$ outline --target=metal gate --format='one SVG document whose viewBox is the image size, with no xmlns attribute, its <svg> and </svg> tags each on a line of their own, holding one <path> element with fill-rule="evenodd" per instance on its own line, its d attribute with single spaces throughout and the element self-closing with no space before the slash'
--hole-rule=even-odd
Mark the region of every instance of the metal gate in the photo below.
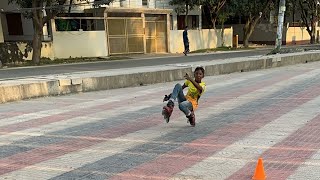
<svg viewBox="0 0 320 180">
<path fill-rule="evenodd" d="M 106 20 L 106 24 L 107 36 L 109 52 L 110 55 L 122 54 L 139 53 L 144 53 L 144 37 L 143 20 L 142 18 L 134 17 L 108 17 Z"/>
<path fill-rule="evenodd" d="M 167 27 L 166 16 L 164 15 L 150 15 L 145 17 L 146 19 L 145 23 L 146 23 L 145 30 L 146 28 L 146 52 L 149 53 L 162 53 L 167 52 Z"/>
</svg>

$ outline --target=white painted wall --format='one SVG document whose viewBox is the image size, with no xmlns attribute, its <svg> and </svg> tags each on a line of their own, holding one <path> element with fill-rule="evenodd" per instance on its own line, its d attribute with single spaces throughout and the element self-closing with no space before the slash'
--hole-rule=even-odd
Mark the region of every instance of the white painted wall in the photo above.
<svg viewBox="0 0 320 180">
<path fill-rule="evenodd" d="M 108 51 L 106 33 L 105 31 L 56 31 L 54 20 L 51 21 L 53 32 L 53 50 L 54 58 L 66 58 L 73 57 L 71 58 L 80 57 L 99 57 L 108 56 Z"/>
<path fill-rule="evenodd" d="M 94 31 L 72 32 L 54 32 L 54 38 L 53 42 L 43 42 L 42 44 L 41 57 L 46 57 L 51 59 L 62 58 L 66 58 L 73 57 L 71 58 L 80 57 L 99 57 L 108 55 L 107 50 L 106 40 L 104 31 Z M 17 43 L 19 48 L 21 52 L 25 52 L 24 51 L 26 47 L 26 43 Z M 23 59 L 29 60 L 33 59 L 32 58 L 32 51 L 28 53 L 28 57 Z"/>
<path fill-rule="evenodd" d="M 79 32 L 65 31 L 66 32 L 60 31 L 62 32 L 53 32 L 53 49 L 55 58 L 66 58 L 73 57 L 71 58 L 80 57 L 95 57 L 108 56 L 106 36 L 104 31 L 77 31 Z"/>
<path fill-rule="evenodd" d="M 310 36 L 305 27 L 290 27 L 287 29 L 286 36 L 286 43 L 289 44 L 293 44 L 295 43 L 300 44 L 309 43 L 310 39 Z"/>
<path fill-rule="evenodd" d="M 52 42 L 43 42 L 42 45 L 41 53 L 41 57 L 50 58 L 50 59 L 54 59 L 53 45 Z M 18 47 L 23 54 L 24 52 L 27 44 L 25 43 L 21 43 L 17 42 Z M 28 51 L 28 55 L 26 59 L 24 56 L 24 59 L 28 60 L 32 60 L 32 57 L 33 51 L 29 52 Z"/>
<path fill-rule="evenodd" d="M 221 36 L 220 34 L 221 30 L 214 31 L 213 29 L 203 29 L 201 30 L 189 30 L 188 32 L 188 36 L 190 44 L 190 51 L 194 51 L 196 50 L 214 48 L 218 47 L 222 45 L 222 41 Z M 184 51 L 183 36 L 182 37 L 183 30 L 171 30 L 170 33 L 170 42 L 171 42 L 169 46 L 170 53 L 181 53 Z M 233 32 L 232 28 L 227 28 L 229 29 L 225 29 L 224 36 L 225 47 L 226 46 L 232 46 L 232 40 Z"/>
<path fill-rule="evenodd" d="M 71 32 L 73 31 L 66 32 L 60 31 L 62 32 L 53 32 L 53 42 L 43 43 L 42 53 L 42 57 L 48 57 L 51 59 L 59 58 L 92 57 L 99 57 L 108 56 L 108 53 L 105 32 L 103 31 L 83 31 Z M 190 50 L 193 51 L 201 49 L 215 48 L 221 46 L 222 43 L 220 34 L 220 30 L 215 31 L 211 29 L 206 29 L 202 30 L 189 30 Z M 170 53 L 182 53 L 184 49 L 182 37 L 182 30 L 171 30 L 170 33 L 170 42 L 169 47 Z M 225 42 L 225 46 L 232 46 L 232 27 L 225 30 L 224 36 Z M 25 43 L 18 44 L 22 52 L 24 51 Z M 26 59 L 31 59 L 32 55 L 31 51 Z"/>
</svg>

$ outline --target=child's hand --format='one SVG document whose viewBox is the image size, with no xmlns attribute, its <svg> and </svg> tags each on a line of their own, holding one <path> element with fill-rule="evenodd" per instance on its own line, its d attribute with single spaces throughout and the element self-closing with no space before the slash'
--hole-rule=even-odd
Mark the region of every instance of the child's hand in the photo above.
<svg viewBox="0 0 320 180">
<path fill-rule="evenodd" d="M 190 76 L 189 76 L 187 72 L 184 77 L 186 78 L 184 79 L 191 80 Z"/>
</svg>

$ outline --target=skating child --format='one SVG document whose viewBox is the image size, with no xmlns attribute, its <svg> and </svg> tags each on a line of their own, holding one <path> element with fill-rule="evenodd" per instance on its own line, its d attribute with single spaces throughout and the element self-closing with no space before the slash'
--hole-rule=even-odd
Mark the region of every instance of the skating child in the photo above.
<svg viewBox="0 0 320 180">
<path fill-rule="evenodd" d="M 204 69 L 201 67 L 197 67 L 194 71 L 194 79 L 193 79 L 187 74 L 184 76 L 186 80 L 184 84 L 182 85 L 178 83 L 179 84 L 176 84 L 171 94 L 169 95 L 165 95 L 164 100 L 164 101 L 168 101 L 167 105 L 163 107 L 162 113 L 168 124 L 169 120 L 174 108 L 174 103 L 176 99 L 178 100 L 179 108 L 186 116 L 191 126 L 195 126 L 195 116 L 194 112 L 197 108 L 199 99 L 203 93 L 204 93 L 206 88 L 206 84 L 202 80 L 204 77 Z M 186 95 L 184 95 L 183 90 L 187 87 L 188 87 L 188 91 Z"/>
</svg>

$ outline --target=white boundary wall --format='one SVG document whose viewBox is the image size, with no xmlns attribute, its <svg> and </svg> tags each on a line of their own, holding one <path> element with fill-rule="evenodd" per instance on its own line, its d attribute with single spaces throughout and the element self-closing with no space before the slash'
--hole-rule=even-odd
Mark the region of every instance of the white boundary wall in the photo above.
<svg viewBox="0 0 320 180">
<path fill-rule="evenodd" d="M 53 38 L 53 46 L 54 58 L 67 58 L 72 57 L 70 58 L 81 57 L 101 57 L 108 56 L 108 51 L 106 33 L 103 29 L 103 31 L 61 31 L 57 32 L 55 26 L 54 20 L 52 20 Z"/>
<path fill-rule="evenodd" d="M 66 58 L 73 57 L 71 58 L 80 57 L 99 57 L 108 56 L 107 43 L 105 31 L 64 31 L 59 32 L 53 32 L 53 49 L 55 58 Z"/>
<path fill-rule="evenodd" d="M 204 29 L 200 30 L 188 30 L 188 36 L 190 44 L 190 51 L 193 51 L 203 49 L 215 48 L 220 47 L 222 46 L 221 29 L 217 29 L 216 31 L 213 29 Z M 170 42 L 172 42 L 168 45 L 170 46 L 169 52 L 172 53 L 181 53 L 184 51 L 183 36 L 183 30 L 171 30 L 170 33 Z M 226 28 L 224 31 L 224 46 L 232 46 L 233 30 L 232 28 Z"/>
</svg>

